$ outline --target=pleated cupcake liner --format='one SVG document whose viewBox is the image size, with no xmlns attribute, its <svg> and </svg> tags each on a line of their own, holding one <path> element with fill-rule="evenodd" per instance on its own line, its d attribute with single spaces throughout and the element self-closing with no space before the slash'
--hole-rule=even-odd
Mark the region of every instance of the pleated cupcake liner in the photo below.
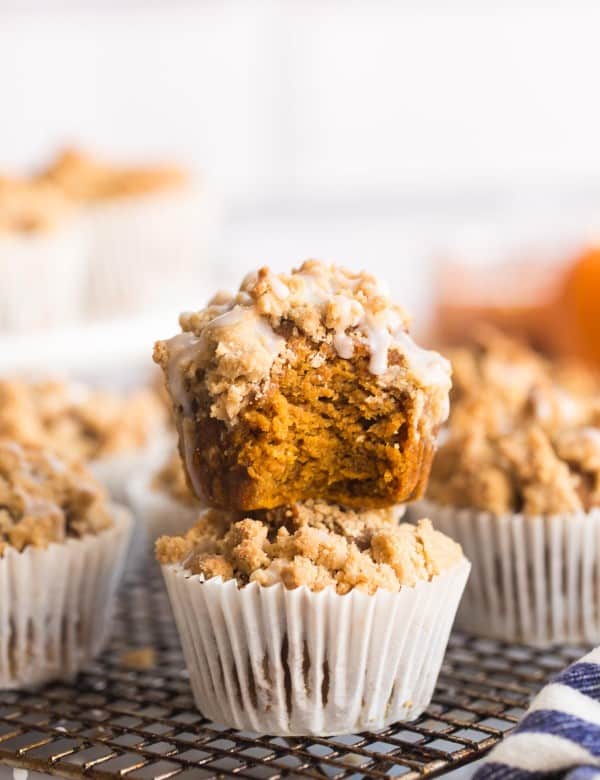
<svg viewBox="0 0 600 780">
<path fill-rule="evenodd" d="M 100 316 L 126 314 L 180 304 L 190 292 L 190 286 L 196 295 L 202 291 L 202 281 L 209 282 L 212 267 L 210 250 L 215 238 L 218 215 L 216 206 L 200 186 L 187 189 L 121 199 L 92 207 L 87 216 L 91 242 L 88 291 L 90 312 Z"/>
<path fill-rule="evenodd" d="M 558 642 L 599 644 L 600 640 L 600 510 L 548 516 L 524 516 L 520 514 L 493 515 L 487 512 L 445 507 L 426 500 L 411 506 L 411 517 L 429 517 L 437 529 L 450 536 L 462 545 L 464 553 L 472 562 L 473 570 L 457 615 L 457 626 L 463 630 L 483 636 L 543 646 Z"/>
<path fill-rule="evenodd" d="M 0 690 L 28 687 L 57 679 L 68 679 L 74 676 L 102 650 L 109 636 L 117 588 L 123 572 L 132 524 L 129 512 L 123 508 L 114 506 L 114 526 L 96 535 L 90 534 L 78 539 L 70 538 L 63 543 L 52 543 L 45 549 L 29 547 L 20 552 L 10 546 L 0 560 Z"/>
<path fill-rule="evenodd" d="M 77 223 L 45 234 L 5 236 L 0 238 L 0 274 L 2 281 L 0 288 L 0 331 L 21 332 L 67 325 L 78 320 L 82 313 L 86 280 L 87 240 L 82 226 Z"/>
<path fill-rule="evenodd" d="M 396 721 L 417 718 L 430 703 L 457 608 L 471 567 L 466 559 L 428 582 L 393 593 L 379 589 L 373 596 L 354 590 L 341 596 L 331 587 L 317 593 L 302 587 L 290 591 L 280 584 L 264 588 L 254 583 L 239 589 L 235 580 L 223 582 L 220 577 L 205 581 L 199 576 L 189 574 L 180 564 L 163 566 L 163 573 L 182 643 L 196 705 L 205 716 L 228 727 L 284 736 L 301 735 L 332 735 L 381 728 Z"/>
</svg>

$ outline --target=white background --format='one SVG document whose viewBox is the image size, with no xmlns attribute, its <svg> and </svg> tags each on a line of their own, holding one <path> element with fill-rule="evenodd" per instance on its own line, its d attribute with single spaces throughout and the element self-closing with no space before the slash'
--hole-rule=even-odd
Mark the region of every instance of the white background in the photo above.
<svg viewBox="0 0 600 780">
<path fill-rule="evenodd" d="M 41 164 L 59 146 L 74 141 L 110 157 L 142 159 L 175 158 L 205 171 L 224 208 L 223 230 L 212 257 L 213 270 L 231 287 L 246 269 L 265 263 L 282 268 L 311 255 L 369 268 L 388 278 L 396 295 L 423 321 L 427 318 L 433 255 L 482 232 L 484 246 L 523 237 L 552 241 L 557 234 L 588 234 L 600 213 L 600 103 L 598 97 L 600 5 L 576 0 L 544 3 L 486 0 L 218 0 L 144 2 L 132 0 L 0 0 L 0 170 L 19 170 Z"/>
</svg>

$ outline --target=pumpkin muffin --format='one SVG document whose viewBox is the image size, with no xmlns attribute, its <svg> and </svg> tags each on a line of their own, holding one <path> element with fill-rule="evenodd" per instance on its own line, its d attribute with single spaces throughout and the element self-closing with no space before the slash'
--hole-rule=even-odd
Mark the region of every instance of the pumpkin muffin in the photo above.
<svg viewBox="0 0 600 780">
<path fill-rule="evenodd" d="M 354 510 L 312 500 L 295 506 L 245 515 L 221 510 L 207 510 L 187 535 L 158 539 L 156 547 L 181 637 L 196 703 L 204 715 L 226 725 L 271 734 L 335 734 L 381 728 L 397 720 L 417 717 L 430 701 L 453 619 L 470 568 L 458 544 L 433 529 L 429 520 L 399 525 L 392 510 Z"/>
<path fill-rule="evenodd" d="M 426 483 L 439 426 L 447 418 L 450 368 L 440 355 L 420 349 L 408 335 L 408 315 L 388 298 L 371 275 L 357 274 L 309 260 L 289 274 L 275 275 L 265 268 L 246 277 L 236 295 L 218 294 L 205 309 L 179 317 L 183 333 L 155 345 L 154 358 L 163 368 L 179 435 L 179 445 L 189 482 L 196 495 L 215 507 L 247 511 L 284 505 L 313 498 L 358 508 L 383 507 L 420 496 Z"/>
<path fill-rule="evenodd" d="M 153 312 L 175 306 L 193 290 L 200 289 L 211 279 L 214 266 L 208 263 L 208 250 L 216 235 L 217 209 L 204 181 L 175 164 L 135 164 L 101 160 L 81 150 L 69 149 L 57 156 L 39 176 L 40 180 L 52 183 L 84 211 L 89 234 L 87 306 L 85 311 L 94 316 L 124 316 L 138 311 Z"/>
<path fill-rule="evenodd" d="M 0 436 L 9 437 L 24 443 L 39 444 L 68 460 L 86 462 L 117 500 L 122 500 L 127 482 L 136 470 L 152 468 L 164 452 L 166 414 L 163 406 L 154 393 L 145 389 L 126 394 L 93 389 L 76 383 L 53 380 L 27 381 L 16 378 L 0 380 Z"/>
<path fill-rule="evenodd" d="M 466 630 L 508 640 L 546 644 L 557 641 L 600 641 L 600 610 L 595 571 L 600 549 L 600 384 L 597 375 L 579 365 L 554 364 L 519 343 L 487 330 L 476 345 L 453 352 L 454 384 L 451 412 L 431 473 L 426 499 L 413 510 L 417 517 L 427 512 L 437 527 L 460 542 L 475 566 L 459 612 L 458 625 Z"/>
<path fill-rule="evenodd" d="M 25 446 L 8 439 L 0 439 L 0 614 L 0 689 L 27 686 L 55 678 L 72 676 L 101 650 L 107 637 L 116 589 L 122 570 L 129 539 L 131 522 L 125 510 L 108 503 L 104 491 L 82 464 L 72 464 L 37 446 Z"/>
</svg>

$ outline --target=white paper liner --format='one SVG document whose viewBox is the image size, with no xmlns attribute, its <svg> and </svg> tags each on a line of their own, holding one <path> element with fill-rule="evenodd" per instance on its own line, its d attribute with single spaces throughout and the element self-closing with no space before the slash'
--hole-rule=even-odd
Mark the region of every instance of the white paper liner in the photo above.
<svg viewBox="0 0 600 780">
<path fill-rule="evenodd" d="M 89 307 L 93 314 L 105 316 L 167 307 L 188 299 L 190 287 L 198 294 L 206 283 L 210 286 L 212 264 L 209 254 L 215 239 L 218 217 L 216 204 L 201 186 L 196 185 L 186 189 L 119 199 L 90 209 L 88 217 L 92 243 L 90 254 Z"/>
<path fill-rule="evenodd" d="M 194 506 L 177 501 L 165 492 L 152 487 L 152 481 L 153 475 L 139 475 L 129 483 L 128 490 L 128 502 L 134 513 L 140 520 L 151 544 L 161 535 L 183 535 L 194 525 L 202 511 L 206 508 L 199 502 Z"/>
<path fill-rule="evenodd" d="M 95 477 L 108 491 L 115 502 L 127 504 L 129 499 L 128 485 L 138 474 L 146 474 L 154 471 L 162 465 L 173 446 L 172 436 L 161 430 L 150 441 L 146 446 L 138 449 L 91 461 L 87 465 Z"/>
<path fill-rule="evenodd" d="M 572 643 L 587 642 L 598 644 L 600 640 L 600 510 L 562 515 L 529 517 L 517 514 L 497 516 L 486 512 L 443 507 L 428 501 L 421 501 L 411 507 L 411 518 L 430 517 L 436 529 L 450 536 L 462 545 L 464 553 L 472 562 L 473 570 L 457 615 L 457 626 L 466 631 L 489 637 L 540 645 L 562 642 Z"/>
<path fill-rule="evenodd" d="M 0 237 L 0 331 L 24 332 L 39 328 L 51 328 L 77 321 L 81 315 L 84 299 L 87 269 L 86 239 L 81 225 L 76 224 L 42 235 L 6 236 Z"/>
<path fill-rule="evenodd" d="M 114 506 L 115 526 L 101 533 L 50 545 L 45 549 L 27 548 L 21 552 L 9 547 L 0 561 L 0 690 L 25 687 L 56 679 L 69 679 L 102 650 L 109 634 L 116 592 L 123 569 L 132 523 L 128 510 Z"/>
<path fill-rule="evenodd" d="M 430 702 L 454 617 L 471 565 L 465 560 L 432 580 L 395 593 L 380 590 L 371 596 L 356 590 L 340 597 L 331 587 L 316 594 L 303 587 L 290 591 L 280 584 L 264 588 L 253 583 L 239 590 L 234 580 L 224 582 L 218 577 L 204 582 L 199 576 L 191 576 L 178 564 L 161 567 L 180 634 L 196 704 L 205 716 L 229 727 L 279 735 L 331 735 L 381 728 L 394 721 L 416 718 Z"/>
</svg>

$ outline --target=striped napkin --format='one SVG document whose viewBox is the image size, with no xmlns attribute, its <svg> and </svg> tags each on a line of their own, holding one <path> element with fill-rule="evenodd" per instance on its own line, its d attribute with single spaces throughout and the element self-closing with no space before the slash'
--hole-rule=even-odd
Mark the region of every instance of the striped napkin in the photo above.
<svg viewBox="0 0 600 780">
<path fill-rule="evenodd" d="M 512 734 L 494 749 L 475 775 L 473 780 L 544 780 L 549 776 L 571 780 L 600 780 L 600 646 L 555 677 L 535 698 L 523 719 Z"/>
</svg>

